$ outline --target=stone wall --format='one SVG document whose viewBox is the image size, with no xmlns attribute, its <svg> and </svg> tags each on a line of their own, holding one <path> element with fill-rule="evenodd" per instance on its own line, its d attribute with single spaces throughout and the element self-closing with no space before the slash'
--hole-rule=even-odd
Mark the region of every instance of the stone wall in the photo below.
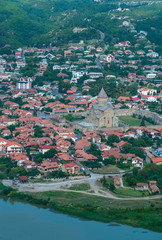
<svg viewBox="0 0 162 240">
<path fill-rule="evenodd" d="M 159 115 L 159 114 L 152 112 L 144 110 L 136 110 L 134 113 L 138 115 L 141 115 L 143 118 L 145 115 L 146 118 L 150 118 L 155 122 L 160 125 L 162 125 L 162 116 Z"/>
<path fill-rule="evenodd" d="M 132 116 L 134 112 L 134 109 L 130 108 L 132 109 L 116 109 L 114 110 L 115 114 L 117 117 L 120 116 Z"/>
</svg>

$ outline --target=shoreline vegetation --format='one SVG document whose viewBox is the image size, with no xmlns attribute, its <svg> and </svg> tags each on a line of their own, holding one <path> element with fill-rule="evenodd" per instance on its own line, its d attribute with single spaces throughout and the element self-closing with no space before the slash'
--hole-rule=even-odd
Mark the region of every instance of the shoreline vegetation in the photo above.
<svg viewBox="0 0 162 240">
<path fill-rule="evenodd" d="M 103 197 L 89 196 L 85 194 L 74 192 L 63 192 L 59 191 L 38 193 L 28 193 L 18 192 L 14 189 L 10 187 L 6 187 L 0 184 L 0 198 L 5 199 L 3 200 L 17 201 L 33 205 L 37 207 L 46 208 L 57 211 L 77 217 L 84 219 L 93 220 L 102 222 L 107 223 L 114 222 L 118 223 L 146 229 L 157 232 L 162 232 L 162 216 L 161 199 L 157 199 L 144 201 L 140 201 L 140 199 L 135 201 L 123 201 L 111 199 L 107 199 Z"/>
</svg>

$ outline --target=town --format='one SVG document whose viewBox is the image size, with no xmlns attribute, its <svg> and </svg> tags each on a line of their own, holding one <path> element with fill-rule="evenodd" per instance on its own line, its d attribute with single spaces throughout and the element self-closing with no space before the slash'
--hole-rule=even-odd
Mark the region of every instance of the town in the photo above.
<svg viewBox="0 0 162 240">
<path fill-rule="evenodd" d="M 108 238 L 112 240 L 117 239 L 160 240 L 162 229 L 162 213 L 161 209 L 162 189 L 162 49 L 161 39 L 162 0 L 131 1 L 91 0 L 1 0 L 0 7 L 0 33 L 1 37 L 0 48 L 0 213 L 0 239 L 13 240 L 25 239 L 42 240 L 55 238 L 61 240 L 96 240 Z M 6 232 L 6 225 L 10 230 Z"/>
<path fill-rule="evenodd" d="M 112 21 L 116 19 L 119 24 L 119 28 L 128 33 L 128 39 L 120 42 L 117 37 L 107 44 L 104 31 L 98 30 L 99 39 L 69 41 L 62 45 L 52 43 L 48 46 L 36 47 L 23 47 L 15 48 L 9 44 L 4 45 L 0 51 L 0 178 L 4 185 L 12 186 L 20 191 L 33 191 L 40 190 L 39 183 L 45 184 L 43 190 L 54 190 L 58 188 L 69 189 L 70 185 L 85 184 L 98 194 L 102 187 L 112 192 L 112 198 L 116 195 L 142 196 L 160 193 L 162 188 L 161 176 L 162 152 L 162 89 L 161 56 L 156 45 L 148 39 L 148 32 L 141 29 L 137 29 L 129 15 L 129 3 L 125 9 L 120 7 L 109 11 L 108 15 Z M 86 32 L 87 28 L 75 27 L 72 31 L 74 35 Z M 49 188 L 48 183 L 53 183 L 53 188 Z"/>
<path fill-rule="evenodd" d="M 83 41 L 79 43 L 64 49 L 54 47 L 38 49 L 34 48 L 20 48 L 14 51 L 9 46 L 5 46 L 12 54 L 3 54 L 0 59 L 1 69 L 0 126 L 1 171 L 0 175 L 1 179 L 13 179 L 14 183 L 45 182 L 49 180 L 74 178 L 75 179 L 91 175 L 91 171 L 95 173 L 103 173 L 102 180 L 105 174 L 119 174 L 112 176 L 114 188 L 124 188 L 120 174 L 134 169 L 140 174 L 145 167 L 149 166 L 148 172 L 152 168 L 151 164 L 159 166 L 162 162 L 161 135 L 162 131 L 161 102 L 162 95 L 160 65 L 154 65 L 160 62 L 159 54 L 153 51 L 151 46 L 148 47 L 147 53 L 140 49 L 140 43 L 132 46 L 130 42 L 122 42 L 113 46 L 113 51 L 110 47 L 110 53 L 106 55 L 103 48 L 95 45 L 86 45 Z M 138 189 L 141 193 L 145 190 L 150 194 L 155 192 L 160 194 L 161 182 L 147 177 L 141 182 L 139 176 L 132 180 L 130 175 L 126 175 L 125 180 L 131 190 Z M 122 77 L 106 73 L 113 72 L 110 68 L 116 68 L 123 69 L 127 67 L 126 76 Z M 135 72 L 144 54 L 146 54 L 149 65 L 140 66 L 140 76 Z M 148 35 L 142 32 L 138 37 Z M 135 56 L 137 60 L 129 60 Z M 102 68 L 109 70 L 103 72 Z"/>
</svg>

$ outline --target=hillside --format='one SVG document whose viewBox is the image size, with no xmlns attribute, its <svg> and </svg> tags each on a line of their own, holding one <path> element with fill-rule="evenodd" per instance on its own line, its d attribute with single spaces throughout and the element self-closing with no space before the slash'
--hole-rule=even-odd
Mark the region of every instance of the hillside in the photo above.
<svg viewBox="0 0 162 240">
<path fill-rule="evenodd" d="M 128 40 L 133 41 L 133 35 L 129 33 L 125 28 L 120 28 L 121 20 L 116 18 L 112 19 L 112 12 L 119 7 L 118 1 L 113 2 L 109 1 L 106 1 L 102 3 L 88 0 L 65 0 L 67 1 L 59 0 L 1 0 L 0 7 L 0 21 L 1 19 L 0 32 L 1 38 L 0 47 L 2 47 L 6 44 L 9 44 L 15 47 L 20 46 L 29 45 L 27 46 L 34 45 L 40 46 L 43 44 L 48 45 L 49 43 L 62 44 L 72 40 L 74 41 L 96 39 L 100 39 L 99 30 L 103 31 L 105 34 L 105 40 L 109 42 L 116 39 L 123 41 Z M 135 24 L 137 29 L 141 28 L 148 31 L 149 39 L 159 45 L 160 45 L 160 23 L 161 3 L 151 5 L 146 4 L 138 5 L 129 5 L 121 4 L 121 7 L 129 7 L 130 11 L 124 12 L 116 12 L 115 15 L 124 15 L 129 18 L 133 18 Z M 76 33 L 72 32 L 75 27 L 84 28 L 81 32 Z M 159 22 L 155 28 L 157 21 Z M 154 28 L 150 28 L 152 25 Z"/>
</svg>

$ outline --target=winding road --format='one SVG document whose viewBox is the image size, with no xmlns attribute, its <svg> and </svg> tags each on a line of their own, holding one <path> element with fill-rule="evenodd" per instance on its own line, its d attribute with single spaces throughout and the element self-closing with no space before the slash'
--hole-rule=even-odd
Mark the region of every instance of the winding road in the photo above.
<svg viewBox="0 0 162 240">
<path fill-rule="evenodd" d="M 50 183 L 37 183 L 21 184 L 18 186 L 18 190 L 21 192 L 37 192 L 54 191 L 58 191 L 71 192 L 80 193 L 93 196 L 98 196 L 110 199 L 126 201 L 124 200 L 147 200 L 158 199 L 162 198 L 162 195 L 158 195 L 145 197 L 129 197 L 121 198 L 116 196 L 107 190 L 108 191 L 104 191 L 97 183 L 97 179 L 98 179 L 104 176 L 100 174 L 93 174 L 91 175 L 93 176 L 75 180 L 68 180 L 60 182 Z M 90 186 L 90 191 L 92 192 L 84 191 L 76 191 L 68 189 L 71 185 L 76 184 L 81 184 L 84 183 L 88 183 Z"/>
</svg>

